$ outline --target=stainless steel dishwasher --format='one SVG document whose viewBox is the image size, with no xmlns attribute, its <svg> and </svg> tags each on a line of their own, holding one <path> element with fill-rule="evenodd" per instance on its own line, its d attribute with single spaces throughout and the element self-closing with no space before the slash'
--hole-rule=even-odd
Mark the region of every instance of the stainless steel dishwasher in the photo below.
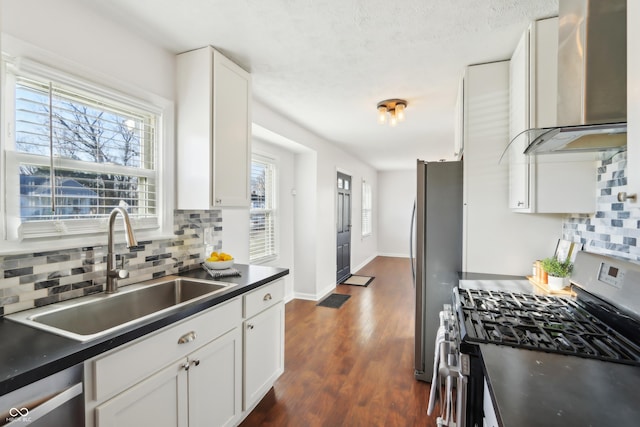
<svg viewBox="0 0 640 427">
<path fill-rule="evenodd" d="M 0 397 L 0 426 L 9 426 L 58 427 L 62 426 L 75 427 L 84 427 L 83 369 L 83 365 L 76 365 L 11 392 Z"/>
</svg>

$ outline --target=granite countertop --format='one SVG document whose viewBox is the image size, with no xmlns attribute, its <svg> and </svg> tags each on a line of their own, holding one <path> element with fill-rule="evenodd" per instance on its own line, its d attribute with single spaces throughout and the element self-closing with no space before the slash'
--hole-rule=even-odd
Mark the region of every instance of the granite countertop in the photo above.
<svg viewBox="0 0 640 427">
<path fill-rule="evenodd" d="M 72 366 L 176 322 L 289 274 L 289 269 L 283 268 L 235 264 L 234 268 L 240 271 L 242 277 L 228 277 L 216 280 L 239 285 L 220 293 L 169 312 L 162 316 L 156 317 L 98 339 L 83 343 L 8 320 L 0 317 L 0 396 Z M 205 270 L 195 269 L 179 274 L 183 276 L 213 280 Z"/>
<path fill-rule="evenodd" d="M 485 370 L 485 374 L 501 427 L 574 426 L 627 426 L 636 425 L 640 419 L 640 407 L 637 403 L 637 390 L 640 386 L 640 368 L 633 366 L 577 357 L 489 344 L 479 344 Z M 460 273 L 460 287 L 513 292 L 534 292 L 533 287 L 524 277 L 471 273 Z"/>
</svg>

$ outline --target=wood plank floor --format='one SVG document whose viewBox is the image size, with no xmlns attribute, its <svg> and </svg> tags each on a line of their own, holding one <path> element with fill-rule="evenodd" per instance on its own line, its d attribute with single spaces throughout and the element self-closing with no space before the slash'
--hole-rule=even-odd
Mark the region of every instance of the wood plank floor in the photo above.
<svg viewBox="0 0 640 427">
<path fill-rule="evenodd" d="M 434 426 L 436 421 L 426 415 L 429 385 L 414 379 L 414 298 L 409 260 L 404 258 L 378 257 L 357 273 L 376 277 L 368 287 L 338 285 L 336 293 L 352 295 L 340 309 L 317 307 L 314 301 L 294 300 L 286 304 L 286 341 L 285 372 L 262 402 L 242 423 L 241 427 L 262 426 Z"/>
</svg>

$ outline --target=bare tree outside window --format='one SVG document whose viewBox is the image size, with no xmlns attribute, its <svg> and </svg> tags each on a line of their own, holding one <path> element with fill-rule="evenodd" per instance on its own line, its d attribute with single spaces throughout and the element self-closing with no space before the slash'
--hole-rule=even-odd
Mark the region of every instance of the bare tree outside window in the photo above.
<svg viewBox="0 0 640 427">
<path fill-rule="evenodd" d="M 154 169 L 153 158 L 150 154 L 153 135 L 149 116 L 137 115 L 95 100 L 61 89 L 53 90 L 50 98 L 49 89 L 36 81 L 16 84 L 16 151 L 49 158 L 53 155 L 55 185 L 51 185 L 51 167 L 41 161 L 20 163 L 20 183 L 21 215 L 22 221 L 103 216 L 108 214 L 113 207 L 125 204 L 133 214 L 155 214 L 155 198 L 150 191 L 155 190 L 155 185 L 146 178 L 135 174 L 137 169 Z M 51 211 L 51 188 L 55 188 L 56 211 Z M 52 151 L 50 147 L 50 136 L 52 140 Z"/>
</svg>

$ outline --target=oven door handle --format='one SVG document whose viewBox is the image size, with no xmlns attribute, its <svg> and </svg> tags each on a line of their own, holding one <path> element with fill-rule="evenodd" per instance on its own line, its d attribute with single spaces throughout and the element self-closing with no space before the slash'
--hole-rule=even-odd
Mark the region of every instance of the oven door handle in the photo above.
<svg viewBox="0 0 640 427">
<path fill-rule="evenodd" d="M 28 418 L 29 423 L 33 423 L 50 413 L 54 410 L 68 402 L 83 393 L 83 383 L 77 383 L 39 404 L 39 401 L 24 405 L 24 407 L 14 409 L 19 411 L 18 417 L 14 417 L 14 420 L 4 425 L 15 427 L 25 425 L 25 417 Z M 29 409 L 28 407 L 33 407 L 33 409 Z M 33 405 L 38 405 L 34 407 Z"/>
<path fill-rule="evenodd" d="M 440 364 L 443 345 L 445 344 L 445 331 L 443 326 L 440 326 L 437 333 L 435 346 L 436 350 L 434 357 L 434 362 L 432 380 L 430 390 L 427 412 L 428 415 L 431 415 L 435 406 L 436 398 L 436 390 L 438 385 L 439 379 L 439 368 Z"/>
</svg>

